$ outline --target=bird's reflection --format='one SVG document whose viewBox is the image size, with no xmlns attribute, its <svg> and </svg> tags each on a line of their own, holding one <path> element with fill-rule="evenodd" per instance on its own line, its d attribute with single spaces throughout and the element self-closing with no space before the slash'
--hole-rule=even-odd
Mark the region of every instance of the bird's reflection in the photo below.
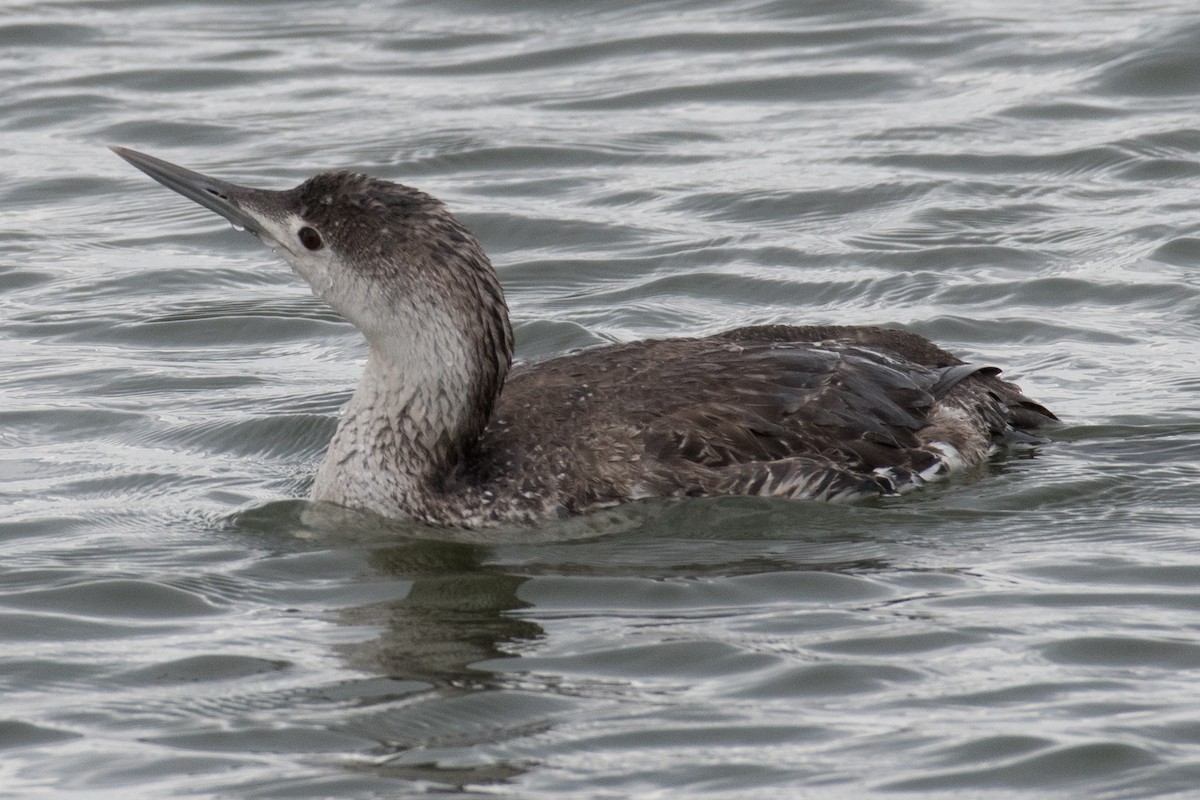
<svg viewBox="0 0 1200 800">
<path fill-rule="evenodd" d="M 354 666 L 393 677 L 426 682 L 436 687 L 482 687 L 491 684 L 489 672 L 471 669 L 472 664 L 509 655 L 505 648 L 515 642 L 533 640 L 543 635 L 540 626 L 509 612 L 529 606 L 518 598 L 518 588 L 529 579 L 482 565 L 487 548 L 480 545 L 421 540 L 371 550 L 371 568 L 387 575 L 413 581 L 407 595 L 400 599 L 343 610 L 340 617 L 346 624 L 382 626 L 382 634 L 373 641 L 346 646 L 344 653 Z"/>
<path fill-rule="evenodd" d="M 826 521 L 801 507 L 722 501 L 621 510 L 617 516 L 569 521 L 556 530 L 527 531 L 488 537 L 427 528 L 340 509 L 299 502 L 279 503 L 240 516 L 238 528 L 361 555 L 363 570 L 353 581 L 389 580 L 401 586 L 393 599 L 338 609 L 336 618 L 347 626 L 375 628 L 377 634 L 337 648 L 349 666 L 394 682 L 397 693 L 383 702 L 365 697 L 362 708 L 338 722 L 338 729 L 379 743 L 369 758 L 356 760 L 349 768 L 423 784 L 433 781 L 453 789 L 508 782 L 528 768 L 503 756 L 516 741 L 553 729 L 563 717 L 589 713 L 589 699 L 564 691 L 557 676 L 540 676 L 523 670 L 520 657 L 546 635 L 521 589 L 544 575 L 559 577 L 685 579 L 802 571 L 863 572 L 890 567 L 879 536 L 857 536 L 843 524 L 858 511 L 823 511 Z M 790 531 L 792 537 L 764 543 L 771 529 Z M 794 536 L 800 519 L 807 525 L 807 537 Z"/>
</svg>

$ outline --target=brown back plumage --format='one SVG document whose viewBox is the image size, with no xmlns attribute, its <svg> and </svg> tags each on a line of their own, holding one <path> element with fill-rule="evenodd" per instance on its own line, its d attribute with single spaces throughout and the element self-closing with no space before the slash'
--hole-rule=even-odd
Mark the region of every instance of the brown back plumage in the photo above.
<svg viewBox="0 0 1200 800">
<path fill-rule="evenodd" d="M 1055 416 L 997 377 L 998 369 L 972 367 L 915 334 L 879 328 L 766 326 L 739 329 L 708 338 L 644 341 L 594 349 L 514 370 L 500 398 L 492 425 L 482 437 L 479 464 L 469 480 L 512 485 L 514 495 L 557 496 L 560 506 L 571 511 L 641 496 L 740 494 L 828 499 L 854 495 L 892 493 L 921 483 L 958 465 L 978 462 L 996 444 L 1053 423 Z"/>
</svg>

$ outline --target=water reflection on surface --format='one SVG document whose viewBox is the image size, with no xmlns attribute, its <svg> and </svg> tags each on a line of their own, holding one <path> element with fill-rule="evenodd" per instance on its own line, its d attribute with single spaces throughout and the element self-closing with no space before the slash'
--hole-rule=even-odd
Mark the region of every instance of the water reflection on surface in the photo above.
<svg viewBox="0 0 1200 800">
<path fill-rule="evenodd" d="M 1200 782 L 1197 671 L 1200 316 L 1196 11 L 1191 3 L 740 2 L 496 6 L 488 3 L 12 5 L 0 22 L 0 74 L 5 78 L 0 234 L 0 636 L 0 787 L 14 796 L 230 797 L 509 796 L 529 797 L 796 796 L 1190 797 Z M 907 496 L 841 507 L 728 499 L 646 504 L 531 529 L 459 534 L 341 513 L 288 498 L 303 497 L 365 355 L 361 338 L 251 238 L 129 172 L 105 147 L 123 143 L 244 184 L 287 188 L 323 168 L 362 169 L 438 195 L 477 233 L 502 275 L 524 360 L 641 336 L 698 335 L 748 323 L 890 324 L 926 335 L 971 361 L 996 365 L 1067 421 L 1045 445 L 1003 453 L 979 471 Z"/>
</svg>

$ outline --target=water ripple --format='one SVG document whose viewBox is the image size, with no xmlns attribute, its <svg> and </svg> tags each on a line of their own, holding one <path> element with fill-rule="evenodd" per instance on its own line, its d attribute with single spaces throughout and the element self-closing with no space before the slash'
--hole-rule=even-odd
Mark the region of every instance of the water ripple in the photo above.
<svg viewBox="0 0 1200 800">
<path fill-rule="evenodd" d="M 0 597 L 3 785 L 12 794 L 241 797 L 478 796 L 883 796 L 902 792 L 962 796 L 1185 797 L 1199 782 L 1195 691 L 1200 420 L 1200 248 L 1195 8 L 1181 0 L 1042 3 L 788 2 L 525 3 L 234 4 L 204 1 L 167 4 L 13 4 L 0 26 L 0 71 L 5 81 L 0 286 Z M 998 365 L 1067 421 L 1045 444 L 998 453 L 991 464 L 915 495 L 840 506 L 730 498 L 638 504 L 538 528 L 463 534 L 300 501 L 367 351 L 356 333 L 256 241 L 129 171 L 104 145 L 127 144 L 243 184 L 289 188 L 319 169 L 363 169 L 438 195 L 480 238 L 502 274 L 523 360 L 646 335 L 697 335 L 747 323 L 887 323 L 927 335 L 974 362 Z"/>
</svg>

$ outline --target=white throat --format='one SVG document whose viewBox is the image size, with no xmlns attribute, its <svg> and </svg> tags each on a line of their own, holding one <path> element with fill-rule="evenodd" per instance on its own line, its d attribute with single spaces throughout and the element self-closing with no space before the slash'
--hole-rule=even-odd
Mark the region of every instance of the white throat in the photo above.
<svg viewBox="0 0 1200 800">
<path fill-rule="evenodd" d="M 346 407 L 313 486 L 312 499 L 362 507 L 390 516 L 412 514 L 424 494 L 443 477 L 460 454 L 478 380 L 478 366 L 462 332 L 441 310 L 413 305 L 400 324 L 372 343 L 368 362 L 359 384 Z"/>
</svg>

